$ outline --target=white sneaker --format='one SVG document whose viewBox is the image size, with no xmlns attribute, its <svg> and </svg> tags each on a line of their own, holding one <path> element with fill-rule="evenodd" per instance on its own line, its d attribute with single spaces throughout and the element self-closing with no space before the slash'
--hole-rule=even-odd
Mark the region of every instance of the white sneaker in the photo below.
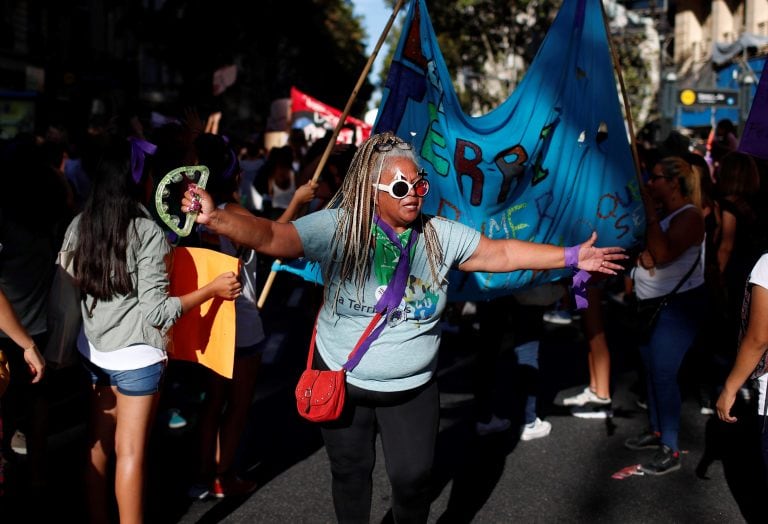
<svg viewBox="0 0 768 524">
<path fill-rule="evenodd" d="M 461 314 L 463 316 L 468 316 L 475 315 L 477 312 L 477 308 L 475 303 L 473 302 L 465 302 L 462 307 Z"/>
<path fill-rule="evenodd" d="M 567 325 L 572 323 L 572 315 L 568 311 L 560 310 L 553 310 L 543 313 L 543 321 L 550 323 L 563 325 Z"/>
<path fill-rule="evenodd" d="M 549 435 L 552 428 L 551 423 L 547 421 L 543 421 L 537 417 L 534 422 L 524 425 L 520 437 L 521 442 L 545 437 Z"/>
<path fill-rule="evenodd" d="M 500 418 L 493 414 L 491 418 L 487 423 L 477 422 L 475 428 L 476 433 L 480 436 L 484 436 L 489 434 L 501 432 L 508 430 L 511 426 L 511 420 Z"/>
<path fill-rule="evenodd" d="M 569 397 L 563 399 L 562 404 L 565 406 L 580 406 L 584 405 L 589 402 L 605 403 L 587 386 L 582 392 L 576 395 Z"/>
<path fill-rule="evenodd" d="M 27 449 L 26 438 L 25 434 L 18 430 L 13 434 L 11 441 L 11 449 L 16 453 L 20 455 L 27 455 Z"/>
<path fill-rule="evenodd" d="M 612 418 L 613 415 L 611 399 L 600 399 L 598 402 L 592 401 L 580 406 L 572 406 L 571 411 L 572 415 L 579 418 L 594 419 L 601 419 Z"/>
</svg>

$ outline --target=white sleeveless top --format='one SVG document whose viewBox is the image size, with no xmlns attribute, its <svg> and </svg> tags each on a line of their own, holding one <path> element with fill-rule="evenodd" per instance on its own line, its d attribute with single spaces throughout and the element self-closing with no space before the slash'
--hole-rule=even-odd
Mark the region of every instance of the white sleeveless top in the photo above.
<svg viewBox="0 0 768 524">
<path fill-rule="evenodd" d="M 671 292 L 692 267 L 695 260 L 699 256 L 699 263 L 685 283 L 676 292 L 681 293 L 695 288 L 704 284 L 704 272 L 705 238 L 700 244 L 691 246 L 673 261 L 665 264 L 659 264 L 649 270 L 639 265 L 634 268 L 632 273 L 637 299 L 649 299 L 665 295 Z M 688 203 L 658 222 L 663 232 L 669 230 L 670 220 L 683 211 L 695 205 Z"/>
<path fill-rule="evenodd" d="M 277 186 L 277 184 L 272 183 L 272 207 L 274 208 L 287 209 L 293 197 L 296 190 L 295 175 L 292 171 L 290 177 L 290 183 L 287 189 L 283 189 Z"/>
</svg>

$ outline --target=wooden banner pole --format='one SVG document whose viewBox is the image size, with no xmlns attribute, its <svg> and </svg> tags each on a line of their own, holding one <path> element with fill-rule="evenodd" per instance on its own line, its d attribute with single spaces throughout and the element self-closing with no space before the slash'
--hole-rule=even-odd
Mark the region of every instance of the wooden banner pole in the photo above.
<svg viewBox="0 0 768 524">
<path fill-rule="evenodd" d="M 608 19 L 602 0 L 598 0 L 600 4 L 601 8 L 605 31 L 608 42 L 614 69 L 617 75 L 619 81 L 622 97 L 630 138 L 630 144 L 635 167 L 635 172 L 639 185 L 640 193 L 644 194 L 643 188 L 644 184 L 642 178 L 633 120 L 625 85 L 617 53 L 613 44 L 611 37 Z"/>
<path fill-rule="evenodd" d="M 331 137 L 316 168 L 311 181 L 316 182 L 320 175 L 335 145 L 338 136 L 342 128 L 362 85 L 367 77 L 380 49 L 385 41 L 388 34 L 395 20 L 397 15 L 404 4 L 406 0 L 398 0 L 374 48 L 372 53 L 363 69 L 333 132 Z M 257 303 L 257 308 L 262 309 L 276 276 L 276 272 L 273 269 L 268 277 Z M 280 264 L 280 259 L 275 261 Z"/>
</svg>

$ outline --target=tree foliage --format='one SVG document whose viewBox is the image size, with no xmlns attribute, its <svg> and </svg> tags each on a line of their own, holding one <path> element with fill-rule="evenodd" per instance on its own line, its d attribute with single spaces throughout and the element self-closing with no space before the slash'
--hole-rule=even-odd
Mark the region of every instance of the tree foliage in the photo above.
<svg viewBox="0 0 768 524">
<path fill-rule="evenodd" d="M 210 106 L 233 104 L 250 106 L 254 112 L 264 114 L 272 100 L 289 96 L 290 87 L 294 86 L 310 95 L 338 108 L 345 107 L 367 59 L 364 44 L 364 31 L 360 19 L 354 15 L 350 4 L 343 0 L 260 0 L 256 2 L 239 2 L 235 0 L 166 0 L 159 10 L 145 9 L 142 23 L 138 26 L 141 40 L 147 44 L 146 51 L 154 59 L 167 66 L 180 77 L 172 79 L 179 89 L 182 103 L 206 104 Z M 228 64 L 238 64 L 238 83 L 217 100 L 211 96 L 211 74 L 217 68 Z M 373 87 L 367 80 L 361 87 L 351 113 L 357 117 L 362 114 Z"/>
<path fill-rule="evenodd" d="M 522 77 L 534 58 L 561 5 L 563 0 L 428 0 L 427 5 L 443 56 L 454 81 L 454 85 L 464 110 L 469 113 L 486 112 L 507 98 Z M 653 87 L 648 85 L 647 65 L 640 53 L 639 43 L 645 36 L 639 32 L 625 33 L 619 30 L 612 37 L 620 61 L 631 105 L 641 105 L 648 96 L 654 97 Z M 393 50 L 399 36 L 399 30 L 391 35 L 389 42 Z M 379 81 L 383 83 L 388 68 L 384 67 Z M 395 0 L 388 0 L 392 6 Z"/>
</svg>

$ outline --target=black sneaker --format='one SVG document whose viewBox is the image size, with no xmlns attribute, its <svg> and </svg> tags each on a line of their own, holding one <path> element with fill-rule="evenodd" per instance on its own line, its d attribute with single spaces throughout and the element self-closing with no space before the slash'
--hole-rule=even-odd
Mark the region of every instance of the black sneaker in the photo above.
<svg viewBox="0 0 768 524">
<path fill-rule="evenodd" d="M 579 418 L 596 419 L 605 419 L 613 416 L 612 405 L 610 399 L 603 401 L 602 399 L 599 401 L 590 401 L 581 406 L 574 406 L 571 410 L 572 415 Z"/>
<path fill-rule="evenodd" d="M 679 452 L 673 450 L 666 445 L 662 445 L 658 452 L 655 455 L 651 462 L 643 464 L 639 467 L 640 471 L 650 475 L 663 475 L 680 469 L 681 463 Z"/>
<path fill-rule="evenodd" d="M 647 431 L 635 437 L 625 440 L 624 444 L 627 449 L 634 450 L 655 449 L 661 447 L 660 434 L 649 431 Z"/>
</svg>

